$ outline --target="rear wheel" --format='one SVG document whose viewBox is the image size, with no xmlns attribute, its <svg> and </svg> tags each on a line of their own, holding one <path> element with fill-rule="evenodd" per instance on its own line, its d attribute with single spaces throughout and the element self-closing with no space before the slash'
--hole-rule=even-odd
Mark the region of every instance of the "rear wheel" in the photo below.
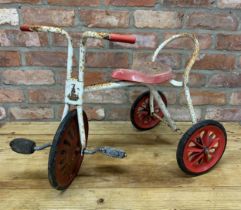
<svg viewBox="0 0 241 210">
<path fill-rule="evenodd" d="M 155 127 L 160 123 L 160 119 L 154 116 L 151 116 L 150 107 L 150 91 L 147 91 L 145 92 L 139 96 L 137 98 L 133 104 L 131 108 L 130 114 L 130 118 L 133 125 L 133 126 L 139 130 L 143 130 L 142 131 L 151 129 Z M 163 118 L 165 116 L 164 115 L 159 107 L 157 102 L 156 102 L 154 98 L 154 111 L 159 117 Z M 167 107 L 167 100 L 163 93 L 159 91 L 158 92 Z"/>
<path fill-rule="evenodd" d="M 81 155 L 81 149 L 79 129 L 78 125 L 77 110 L 71 110 L 61 122 L 57 130 L 53 140 L 49 155 L 48 170 L 48 175 L 50 183 L 52 187 L 58 190 L 63 190 L 67 188 L 72 182 L 77 175 L 83 160 L 84 155 Z M 83 112 L 83 117 L 85 130 L 86 140 L 88 137 L 88 121 L 87 116 L 85 112 Z"/>
<path fill-rule="evenodd" d="M 207 172 L 211 170 L 218 162 L 221 158 L 224 152 L 226 147 L 227 137 L 225 129 L 219 122 L 212 120 L 204 120 L 192 126 L 182 137 L 178 145 L 176 157 L 177 157 L 177 162 L 181 170 L 188 174 L 195 175 L 199 175 Z"/>
</svg>

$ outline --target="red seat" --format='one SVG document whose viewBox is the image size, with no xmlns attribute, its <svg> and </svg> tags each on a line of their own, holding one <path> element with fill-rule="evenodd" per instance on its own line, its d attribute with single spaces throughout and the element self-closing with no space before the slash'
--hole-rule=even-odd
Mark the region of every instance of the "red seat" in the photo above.
<svg viewBox="0 0 241 210">
<path fill-rule="evenodd" d="M 151 71 L 147 73 L 140 70 L 124 69 L 117 69 L 112 72 L 112 78 L 119 80 L 142 83 L 153 84 L 157 84 L 164 83 L 172 79 L 173 79 L 174 76 L 170 67 L 166 65 L 160 65 L 160 63 L 158 69 L 157 67 L 153 68 L 153 65 L 150 66 L 152 67 L 144 66 L 150 70 Z M 159 70 L 159 72 L 154 74 L 150 72 L 155 68 L 155 71 Z M 143 69 L 144 65 L 148 63 L 143 63 L 142 67 Z M 165 70 L 161 69 L 161 68 L 165 67 Z"/>
</svg>

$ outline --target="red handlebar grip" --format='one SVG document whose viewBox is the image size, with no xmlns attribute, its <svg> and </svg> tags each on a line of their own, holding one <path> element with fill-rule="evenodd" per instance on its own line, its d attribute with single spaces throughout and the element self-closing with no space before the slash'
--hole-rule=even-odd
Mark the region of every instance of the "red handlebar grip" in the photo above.
<svg viewBox="0 0 241 210">
<path fill-rule="evenodd" d="M 31 29 L 30 26 L 26 25 L 22 25 L 21 27 L 20 25 L 20 30 L 23 31 L 33 32 L 32 31 Z"/>
<path fill-rule="evenodd" d="M 110 34 L 108 39 L 110 40 L 108 41 L 119 42 L 134 44 L 136 41 L 136 37 L 132 35 L 128 35 L 114 34 Z"/>
</svg>

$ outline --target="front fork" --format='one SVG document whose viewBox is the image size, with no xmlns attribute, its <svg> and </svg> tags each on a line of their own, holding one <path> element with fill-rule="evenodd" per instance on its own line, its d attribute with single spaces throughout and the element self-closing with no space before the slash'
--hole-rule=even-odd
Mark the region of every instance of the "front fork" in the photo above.
<svg viewBox="0 0 241 210">
<path fill-rule="evenodd" d="M 86 148 L 86 144 L 87 140 L 86 142 L 87 138 L 86 140 L 85 130 L 83 116 L 83 110 L 82 105 L 78 105 L 77 108 L 77 113 L 78 119 L 79 129 L 80 137 L 81 149 L 82 147 L 81 151 L 81 155 L 83 155 Z"/>
<path fill-rule="evenodd" d="M 87 138 L 85 134 L 85 128 L 83 116 L 83 98 L 84 86 L 82 81 L 78 81 L 73 79 L 70 79 L 66 81 L 65 100 L 65 106 L 62 119 L 63 119 L 68 112 L 69 110 L 70 105 L 73 105 L 77 107 L 77 113 L 79 129 L 80 136 L 81 150 L 81 155 L 88 154 L 92 155 L 98 152 L 115 158 L 122 158 L 126 157 L 126 153 L 122 150 L 116 149 L 109 147 L 104 147 L 96 148 L 93 150 L 87 150 Z"/>
</svg>

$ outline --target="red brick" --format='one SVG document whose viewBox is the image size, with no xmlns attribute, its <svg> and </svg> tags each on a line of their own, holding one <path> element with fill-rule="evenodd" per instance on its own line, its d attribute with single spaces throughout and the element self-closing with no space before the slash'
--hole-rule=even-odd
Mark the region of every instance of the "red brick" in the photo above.
<svg viewBox="0 0 241 210">
<path fill-rule="evenodd" d="M 74 25 L 74 21 L 75 15 L 73 10 L 52 9 L 39 8 L 25 8 L 20 12 L 22 12 L 23 22 L 26 24 L 37 24 L 42 25 L 61 26 L 72 26 Z"/>
<path fill-rule="evenodd" d="M 168 109 L 173 120 L 180 121 L 190 121 L 191 119 L 190 115 L 189 110 L 185 105 L 185 107 L 179 106 L 177 107 L 168 107 Z M 197 117 L 197 119 L 201 119 L 201 109 L 197 108 L 195 108 L 195 113 Z"/>
<path fill-rule="evenodd" d="M 219 34 L 217 37 L 217 49 L 226 50 L 236 50 L 240 51 L 241 49 L 241 35 L 229 35 Z"/>
<path fill-rule="evenodd" d="M 241 0 L 217 0 L 217 6 L 220 8 L 230 8 L 237 9 L 241 8 Z"/>
<path fill-rule="evenodd" d="M 128 95 L 129 99 L 129 101 L 131 104 L 134 103 L 134 102 L 138 96 L 145 92 L 146 91 L 148 90 L 144 87 L 136 87 L 134 88 L 130 88 Z"/>
<path fill-rule="evenodd" d="M 89 71 L 87 68 L 84 73 L 84 80 L 85 86 L 88 85 L 90 85 L 102 83 L 106 82 L 106 73 L 102 70 Z M 59 71 L 57 71 L 55 75 L 56 79 L 56 83 L 59 84 L 65 84 L 66 76 L 66 69 Z M 78 74 L 76 70 L 76 68 L 73 72 L 73 75 L 76 79 Z"/>
<path fill-rule="evenodd" d="M 98 6 L 99 4 L 99 0 L 80 0 L 82 1 L 78 0 L 48 0 L 48 4 L 53 5 L 57 5 L 72 6 Z"/>
<path fill-rule="evenodd" d="M 208 119 L 212 119 L 220 121 L 240 121 L 241 119 L 241 110 L 238 106 L 238 108 L 230 108 L 214 107 L 210 107 L 209 109 L 208 107 L 205 118 Z"/>
<path fill-rule="evenodd" d="M 85 82 L 85 86 L 96 84 L 102 83 L 106 82 L 105 75 L 105 73 L 100 71 L 91 72 L 87 70 L 85 73 L 84 82 Z"/>
<path fill-rule="evenodd" d="M 129 92 L 129 100 L 131 104 L 133 104 L 135 100 L 136 100 L 138 96 L 147 91 L 147 90 L 148 89 L 139 87 L 137 88 L 136 86 L 135 88 L 131 88 Z M 167 103 L 170 104 L 174 104 L 176 103 L 177 95 L 176 90 L 164 90 L 164 91 L 160 89 L 160 93 L 161 92 L 164 94 L 167 99 Z"/>
<path fill-rule="evenodd" d="M 51 52 L 38 51 L 34 52 L 26 52 L 25 57 L 26 55 L 26 61 L 27 65 L 36 66 L 42 66 L 59 67 L 63 67 L 67 65 L 67 54 L 62 52 Z M 74 61 L 74 66 L 76 63 L 74 59 Z"/>
<path fill-rule="evenodd" d="M 67 42 L 66 37 L 60 34 L 53 34 L 53 45 L 60 46 L 67 46 Z M 90 48 L 102 48 L 104 47 L 104 43 L 103 40 L 98 39 L 94 39 L 90 38 L 87 41 L 87 47 Z M 71 32 L 69 33 L 72 38 L 72 42 L 74 47 L 79 47 L 80 40 L 81 36 L 81 33 L 77 32 Z"/>
<path fill-rule="evenodd" d="M 16 9 L 0 9 L 0 25 L 11 25 L 15 26 L 19 24 L 19 17 L 18 13 Z"/>
<path fill-rule="evenodd" d="M 206 83 L 206 76 L 205 74 L 191 73 L 189 79 L 189 86 L 194 87 L 200 87 L 205 85 Z M 176 76 L 176 78 L 175 79 L 179 81 L 183 81 L 183 73 L 179 73 L 175 74 Z"/>
<path fill-rule="evenodd" d="M 181 56 L 179 54 L 175 53 L 160 53 L 157 57 L 156 62 L 158 62 L 166 64 L 170 66 L 175 69 L 180 67 L 181 61 Z M 152 56 L 153 54 L 142 52 L 135 52 L 133 55 L 133 66 L 139 66 L 140 63 L 143 63 L 143 61 L 151 61 Z"/>
<path fill-rule="evenodd" d="M 106 67 L 114 67 L 112 68 L 118 67 L 127 68 L 128 66 L 128 53 L 120 52 L 88 52 L 86 58 L 86 66 L 91 67 L 101 67 L 99 68 Z"/>
<path fill-rule="evenodd" d="M 94 106 L 84 105 L 84 109 L 87 115 L 89 121 L 90 120 L 103 120 L 105 117 L 105 109 L 103 107 L 99 106 Z"/>
<path fill-rule="evenodd" d="M 105 117 L 105 109 L 101 106 L 97 105 L 95 106 L 88 104 L 84 104 L 84 107 L 83 108 L 87 115 L 89 121 L 90 120 L 103 120 Z M 62 106 L 62 105 L 58 107 L 57 115 L 57 119 L 59 119 L 59 121 L 62 117 L 64 106 Z M 69 108 L 71 109 L 71 110 L 75 108 L 73 107 Z"/>
<path fill-rule="evenodd" d="M 2 78 L 2 82 L 5 84 L 28 85 L 45 85 L 54 84 L 55 80 L 54 79 L 54 75 L 52 71 L 48 70 L 7 70 L 3 72 L 2 72 L 1 76 Z"/>
<path fill-rule="evenodd" d="M 120 105 L 116 106 L 112 106 L 107 108 L 109 109 L 106 109 L 106 120 L 123 120 L 127 121 L 128 120 L 129 122 L 130 118 L 130 107 L 128 106 L 123 105 Z"/>
<path fill-rule="evenodd" d="M 15 46 L 28 46 L 26 47 L 35 46 L 46 46 L 48 43 L 48 39 L 46 34 L 40 33 L 36 33 L 22 32 L 18 30 L 1 30 L 0 33 L 0 46 L 6 46 L 4 47 Z"/>
<path fill-rule="evenodd" d="M 110 47 L 113 48 L 125 48 L 142 49 L 155 49 L 157 46 L 157 41 L 158 39 L 157 34 L 153 33 L 144 33 L 140 34 L 133 34 L 136 38 L 136 42 L 135 44 L 131 44 L 116 42 L 110 42 Z"/>
<path fill-rule="evenodd" d="M 19 66 L 20 64 L 20 56 L 18 52 L 10 51 L 0 51 L 0 67 L 8 67 Z"/>
<path fill-rule="evenodd" d="M 50 119 L 54 117 L 54 113 L 52 108 L 48 108 L 34 107 L 27 108 L 11 107 L 9 110 L 12 117 L 17 120 L 37 120 Z"/>
<path fill-rule="evenodd" d="M 190 28 L 210 29 L 213 30 L 237 30 L 238 25 L 238 21 L 236 17 L 230 14 L 220 13 L 216 13 L 198 12 L 194 12 L 188 16 L 188 21 L 187 26 Z"/>
<path fill-rule="evenodd" d="M 193 49 L 193 43 L 191 39 L 189 38 L 180 38 L 178 39 L 177 39 L 167 45 L 167 48 L 186 49 Z M 207 34 L 196 34 L 200 45 L 200 49 L 206 49 L 210 48 L 212 44 L 212 40 L 211 35 Z M 164 37 L 165 40 L 176 34 L 177 33 L 166 33 L 165 32 Z"/>
<path fill-rule="evenodd" d="M 24 100 L 24 96 L 22 91 L 21 90 L 1 88 L 0 91 L 0 99 L 1 103 L 18 102 L 22 102 Z"/>
<path fill-rule="evenodd" d="M 127 101 L 127 97 L 125 91 L 122 89 L 115 89 L 111 90 L 99 91 L 92 92 L 88 92 L 84 94 L 84 99 L 85 103 L 104 103 L 119 104 L 126 103 Z"/>
<path fill-rule="evenodd" d="M 64 89 L 62 88 L 40 88 L 36 89 L 32 89 L 28 91 L 29 102 L 32 103 L 48 103 L 59 102 L 63 102 L 64 100 Z"/>
<path fill-rule="evenodd" d="M 211 5 L 215 2 L 212 0 L 198 0 L 200 1 L 194 0 L 166 0 L 165 2 L 168 6 L 172 6 L 189 7 L 195 7 L 206 6 L 204 7 L 213 6 Z"/>
<path fill-rule="evenodd" d="M 232 92 L 230 102 L 230 104 L 235 105 L 241 105 L 241 92 L 239 91 L 234 91 L 236 92 Z"/>
<path fill-rule="evenodd" d="M 137 10 L 134 12 L 135 26 L 138 28 L 156 28 L 167 29 L 180 28 L 182 25 L 183 14 L 181 13 L 169 11 L 157 11 L 141 10 Z"/>
<path fill-rule="evenodd" d="M 235 56 L 231 55 L 215 54 L 201 54 L 194 64 L 193 69 L 207 69 L 214 70 L 212 69 L 219 70 L 233 70 L 235 67 Z"/>
<path fill-rule="evenodd" d="M 80 17 L 85 26 L 92 28 L 92 27 L 101 28 L 127 28 L 129 25 L 129 13 L 126 11 L 115 11 L 105 10 L 107 11 L 101 10 L 83 10 L 81 11 L 80 12 Z"/>
<path fill-rule="evenodd" d="M 6 111 L 4 107 L 0 107 L 0 120 L 2 120 L 6 118 Z"/>
<path fill-rule="evenodd" d="M 141 6 L 139 7 L 144 6 L 142 7 L 154 6 L 156 2 L 156 0 L 105 0 L 105 4 L 107 5 L 120 6 L 129 6 L 127 7 L 134 6 Z"/>
<path fill-rule="evenodd" d="M 217 105 L 222 105 L 226 103 L 226 95 L 224 92 L 220 92 L 207 90 L 193 90 L 192 88 L 191 93 L 191 97 L 194 105 L 210 105 L 208 104 Z M 182 96 L 181 94 L 180 103 L 182 104 L 187 104 L 186 99 L 183 92 Z"/>
<path fill-rule="evenodd" d="M 227 87 L 232 88 L 237 87 L 241 87 L 241 82 L 240 84 L 241 78 L 241 74 L 239 73 L 227 73 L 229 74 L 223 73 L 219 73 L 221 74 L 216 74 L 212 76 L 209 80 L 207 84 L 208 87 Z"/>
<path fill-rule="evenodd" d="M 40 0 L 1 0 L 0 4 L 11 3 L 28 3 L 28 4 L 30 3 L 34 4 L 32 3 L 39 3 L 42 1 Z"/>
</svg>

